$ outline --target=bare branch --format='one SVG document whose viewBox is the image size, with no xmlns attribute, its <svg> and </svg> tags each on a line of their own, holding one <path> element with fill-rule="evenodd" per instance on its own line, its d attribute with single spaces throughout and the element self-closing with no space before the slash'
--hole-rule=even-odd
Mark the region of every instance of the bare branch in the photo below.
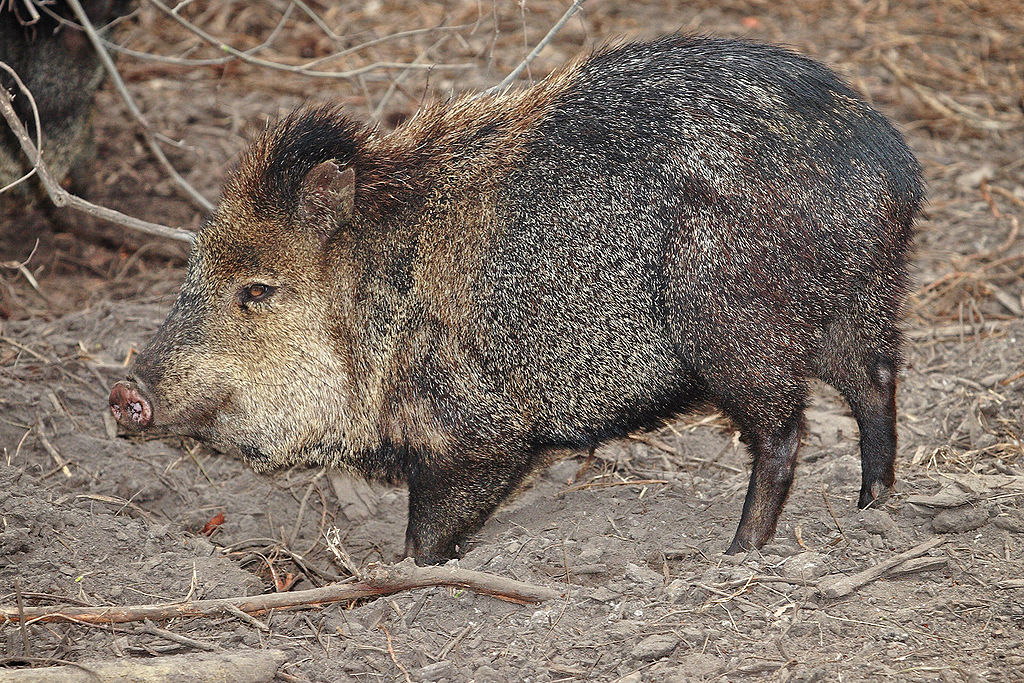
<svg viewBox="0 0 1024 683">
<path fill-rule="evenodd" d="M 506 88 L 520 75 L 548 44 L 569 19 L 580 9 L 586 0 L 574 0 L 573 3 L 552 27 L 544 37 L 515 69 L 499 83 L 484 91 L 483 95 L 493 94 Z"/>
<path fill-rule="evenodd" d="M 5 88 L 0 88 L 0 111 L 17 138 L 25 154 L 33 164 L 43 186 L 54 205 L 61 207 L 69 207 L 97 217 L 144 233 L 156 235 L 190 243 L 194 241 L 194 236 L 191 232 L 141 220 L 108 208 L 93 204 L 64 190 L 54 179 L 39 155 L 22 123 L 15 113 L 10 95 Z M 0 62 L 1 66 L 11 69 L 8 65 Z"/>
<path fill-rule="evenodd" d="M 378 62 L 351 70 L 334 72 L 313 70 L 303 65 L 287 65 L 253 56 L 224 43 L 194 24 L 188 21 L 158 0 L 148 1 L 180 25 L 214 47 L 247 63 L 268 68 L 311 77 L 337 79 L 352 79 L 371 71 L 385 69 L 446 69 L 457 70 L 474 68 L 472 64 L 413 64 L 390 62 Z"/>
<path fill-rule="evenodd" d="M 418 567 L 411 558 L 397 564 L 372 566 L 359 582 L 337 583 L 309 590 L 230 598 L 129 606 L 85 607 L 61 605 L 42 607 L 25 607 L 23 613 L 15 606 L 0 606 L 0 623 L 56 621 L 102 624 L 199 616 L 221 615 L 239 610 L 248 614 L 259 614 L 270 610 L 314 606 L 369 597 L 388 595 L 407 590 L 432 586 L 454 586 L 519 604 L 534 603 L 559 597 L 560 591 L 482 572 L 454 567 Z"/>
<path fill-rule="evenodd" d="M 209 212 L 215 211 L 214 205 L 187 182 L 176 170 L 164 154 L 149 125 L 131 97 L 109 55 L 103 46 L 99 36 L 78 0 L 68 0 L 68 4 L 77 17 L 116 88 L 132 115 L 141 126 L 143 135 L 150 149 L 160 163 L 183 191 L 199 206 Z"/>
</svg>

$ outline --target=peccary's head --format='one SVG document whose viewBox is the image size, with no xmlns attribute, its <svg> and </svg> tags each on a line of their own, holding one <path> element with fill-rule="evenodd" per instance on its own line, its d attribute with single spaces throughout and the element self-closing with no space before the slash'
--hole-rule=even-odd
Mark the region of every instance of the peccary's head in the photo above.
<svg viewBox="0 0 1024 683">
<path fill-rule="evenodd" d="M 258 471 L 298 461 L 319 461 L 342 445 L 353 418 L 346 410 L 353 372 L 346 348 L 345 309 L 352 290 L 345 245 L 353 221 L 356 174 L 352 162 L 363 131 L 331 108 L 323 107 L 295 113 L 257 140 L 243 158 L 213 217 L 197 236 L 180 293 L 162 326 L 136 359 L 127 380 L 114 385 L 109 407 L 120 424 L 134 430 L 158 427 L 204 440 L 222 449 L 239 453 Z"/>
</svg>

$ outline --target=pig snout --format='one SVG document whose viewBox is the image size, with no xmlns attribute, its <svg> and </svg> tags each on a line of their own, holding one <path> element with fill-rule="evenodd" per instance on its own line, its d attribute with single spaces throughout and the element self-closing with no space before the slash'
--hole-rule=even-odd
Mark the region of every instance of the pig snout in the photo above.
<svg viewBox="0 0 1024 683">
<path fill-rule="evenodd" d="M 118 381 L 112 389 L 109 399 L 110 409 L 115 419 L 121 426 L 131 429 L 137 430 L 149 428 L 153 421 L 153 413 L 152 402 L 146 396 L 139 384 L 132 380 Z"/>
</svg>

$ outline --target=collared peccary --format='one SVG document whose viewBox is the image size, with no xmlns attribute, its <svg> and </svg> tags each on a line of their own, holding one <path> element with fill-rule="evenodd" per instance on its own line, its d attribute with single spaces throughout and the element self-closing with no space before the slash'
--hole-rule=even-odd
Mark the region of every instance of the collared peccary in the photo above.
<svg viewBox="0 0 1024 683">
<path fill-rule="evenodd" d="M 95 155 L 91 127 L 92 97 L 105 76 L 100 61 L 84 32 L 76 28 L 74 14 L 65 2 L 48 3 L 38 8 L 38 18 L 33 18 L 22 0 L 7 3 L 0 0 L 0 61 L 14 69 L 33 95 L 38 109 L 43 136 L 43 159 L 56 179 L 61 180 L 79 164 L 90 160 Z M 6 123 L 0 118 L 0 188 L 18 179 L 32 167 Z M 87 17 L 98 27 L 129 11 L 130 0 L 80 0 Z M 35 124 L 30 102 L 7 72 L 0 68 L 0 86 L 13 93 L 16 112 L 35 140 Z M 17 189 L 22 198 L 30 202 L 35 198 L 29 184 L 23 184 Z"/>
<path fill-rule="evenodd" d="M 408 482 L 410 507 L 405 551 L 421 562 L 445 561 L 552 449 L 590 446 L 658 423 L 704 402 L 715 405 L 736 422 L 753 455 L 753 472 L 731 553 L 762 545 L 773 536 L 793 475 L 810 377 L 822 378 L 846 396 L 860 427 L 863 477 L 859 505 L 868 505 L 894 484 L 896 372 L 902 343 L 897 319 L 905 297 L 907 254 L 923 193 L 919 166 L 895 129 L 824 66 L 786 50 L 742 41 L 674 35 L 656 41 L 606 47 L 525 90 L 429 107 L 391 135 L 365 129 L 330 105 L 300 109 L 263 134 L 244 156 L 215 214 L 197 237 L 183 287 L 165 322 L 109 397 L 114 416 L 128 428 L 163 426 L 240 453 L 259 471 L 296 463 L 347 467 L 369 476 Z"/>
</svg>

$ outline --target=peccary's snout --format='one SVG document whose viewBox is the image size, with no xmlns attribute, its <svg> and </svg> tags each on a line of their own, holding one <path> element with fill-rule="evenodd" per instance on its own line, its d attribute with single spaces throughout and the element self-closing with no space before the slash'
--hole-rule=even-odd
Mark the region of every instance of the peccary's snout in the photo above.
<svg viewBox="0 0 1024 683">
<path fill-rule="evenodd" d="M 110 409 L 115 419 L 121 426 L 135 430 L 147 429 L 153 423 L 153 415 L 152 402 L 147 398 L 139 385 L 133 380 L 118 381 L 113 387 L 109 399 Z"/>
</svg>

